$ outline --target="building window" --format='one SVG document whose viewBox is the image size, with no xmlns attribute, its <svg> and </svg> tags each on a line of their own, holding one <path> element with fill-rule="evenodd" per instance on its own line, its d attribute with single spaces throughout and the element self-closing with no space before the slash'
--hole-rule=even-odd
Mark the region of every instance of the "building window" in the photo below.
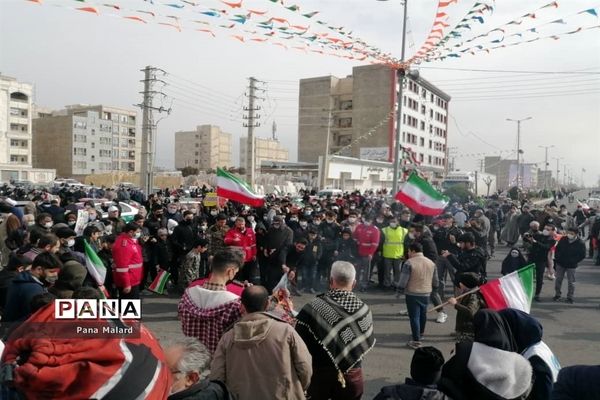
<svg viewBox="0 0 600 400">
<path fill-rule="evenodd" d="M 421 105 L 421 112 L 424 116 L 426 113 L 426 107 L 425 105 Z"/>
<path fill-rule="evenodd" d="M 197 143 L 195 143 L 195 147 L 198 148 L 199 146 L 199 144 Z"/>
<path fill-rule="evenodd" d="M 340 110 L 352 110 L 353 108 L 353 104 L 352 100 L 346 100 L 340 102 Z"/>
<path fill-rule="evenodd" d="M 422 98 L 425 99 L 426 99 L 427 94 L 427 90 L 423 88 L 422 91 Z"/>
<path fill-rule="evenodd" d="M 424 157 L 423 153 L 420 153 L 419 156 L 419 161 L 422 162 L 424 161 Z"/>
<path fill-rule="evenodd" d="M 422 148 L 423 146 L 424 148 L 425 142 L 424 138 L 420 138 L 419 144 Z"/>
<path fill-rule="evenodd" d="M 87 162 L 85 161 L 74 161 L 73 164 L 74 168 L 77 169 L 86 169 L 87 167 Z"/>
<path fill-rule="evenodd" d="M 340 118 L 339 121 L 339 128 L 351 128 L 352 126 L 352 118 Z"/>
<path fill-rule="evenodd" d="M 26 164 L 27 162 L 27 156 L 19 155 L 10 155 L 10 161 L 14 163 L 22 164 Z"/>
<path fill-rule="evenodd" d="M 432 140 L 429 140 L 429 149 L 432 149 Z"/>
<path fill-rule="evenodd" d="M 95 142 L 92 142 L 91 144 L 91 148 L 94 149 L 95 147 Z"/>
<path fill-rule="evenodd" d="M 428 164 L 431 165 L 432 161 L 432 157 L 430 154 L 428 157 Z"/>
<path fill-rule="evenodd" d="M 94 135 L 95 135 L 95 129 L 91 129 L 91 134 Z"/>
<path fill-rule="evenodd" d="M 425 131 L 425 123 L 424 121 L 420 121 L 420 130 Z"/>
<path fill-rule="evenodd" d="M 86 156 L 87 154 L 87 149 L 85 148 L 75 148 L 77 147 L 73 148 L 74 154 L 75 155 Z"/>
</svg>

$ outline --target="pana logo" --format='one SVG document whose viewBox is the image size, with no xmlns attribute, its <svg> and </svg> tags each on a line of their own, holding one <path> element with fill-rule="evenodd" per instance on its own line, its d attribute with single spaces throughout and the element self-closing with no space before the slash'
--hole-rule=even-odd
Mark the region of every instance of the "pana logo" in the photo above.
<svg viewBox="0 0 600 400">
<path fill-rule="evenodd" d="M 141 300 L 137 299 L 103 299 L 99 300 L 93 299 L 60 299 L 55 301 L 55 319 L 110 319 L 137 320 L 141 319 Z"/>
</svg>

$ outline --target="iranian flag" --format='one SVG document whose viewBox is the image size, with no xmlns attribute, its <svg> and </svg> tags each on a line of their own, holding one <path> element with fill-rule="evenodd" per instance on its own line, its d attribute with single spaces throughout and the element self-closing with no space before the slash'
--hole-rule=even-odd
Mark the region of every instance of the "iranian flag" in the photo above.
<svg viewBox="0 0 600 400">
<path fill-rule="evenodd" d="M 103 287 L 106 278 L 107 270 L 103 262 L 94 250 L 85 239 L 84 241 L 85 261 L 88 272 L 98 285 Z M 105 298 L 108 298 L 108 294 L 105 289 L 100 291 Z"/>
<path fill-rule="evenodd" d="M 165 270 L 161 269 L 157 276 L 152 283 L 148 288 L 148 290 L 152 291 L 159 294 L 163 294 L 166 287 L 166 285 L 170 277 L 170 273 Z"/>
<path fill-rule="evenodd" d="M 395 198 L 400 201 L 416 213 L 423 215 L 435 216 L 441 214 L 449 202 L 449 198 L 441 194 L 437 191 L 426 181 L 413 172 L 405 183 L 400 191 L 396 194 Z"/>
<path fill-rule="evenodd" d="M 217 168 L 217 195 L 240 203 L 249 205 L 253 207 L 262 207 L 264 203 L 264 199 L 263 196 L 256 194 L 247 183 L 235 176 L 220 168 Z"/>
<path fill-rule="evenodd" d="M 507 308 L 514 308 L 528 313 L 530 312 L 532 300 L 534 295 L 535 281 L 535 264 L 532 264 L 498 279 L 489 282 L 481 286 L 480 290 L 489 308 L 495 310 L 501 310 Z"/>
</svg>

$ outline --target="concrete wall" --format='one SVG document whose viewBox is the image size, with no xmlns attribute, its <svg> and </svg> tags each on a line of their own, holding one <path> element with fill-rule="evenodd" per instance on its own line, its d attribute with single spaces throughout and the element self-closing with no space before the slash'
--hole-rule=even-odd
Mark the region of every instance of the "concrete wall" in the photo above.
<svg viewBox="0 0 600 400">
<path fill-rule="evenodd" d="M 112 187 L 124 182 L 130 182 L 138 186 L 140 185 L 140 174 L 135 173 L 113 172 L 114 173 L 97 174 L 89 175 L 82 177 L 82 181 L 86 184 L 93 184 L 96 186 L 101 186 Z M 154 178 L 154 186 L 159 188 L 172 187 L 179 187 L 183 182 L 183 178 L 180 176 L 161 176 L 160 174 L 156 174 Z"/>
</svg>

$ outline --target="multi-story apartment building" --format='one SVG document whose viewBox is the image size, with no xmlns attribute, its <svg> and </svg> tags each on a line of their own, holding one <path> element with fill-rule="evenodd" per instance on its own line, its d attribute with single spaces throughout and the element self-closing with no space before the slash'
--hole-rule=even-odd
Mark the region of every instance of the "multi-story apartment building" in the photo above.
<svg viewBox="0 0 600 400">
<path fill-rule="evenodd" d="M 383 65 L 353 67 L 353 74 L 344 78 L 328 76 L 300 80 L 299 108 L 298 161 L 315 162 L 329 150 L 329 154 L 374 160 L 391 161 L 393 152 L 396 127 L 395 114 L 399 86 L 395 71 Z M 433 178 L 441 178 L 447 169 L 447 144 L 449 95 L 445 93 L 423 78 L 408 77 L 404 80 L 401 139 L 402 145 L 413 152 L 421 170 L 433 172 Z M 327 128 L 328 110 L 331 110 L 329 142 L 327 147 Z"/>
<path fill-rule="evenodd" d="M 141 131 L 137 129 L 137 112 L 134 110 L 110 106 L 100 105 L 72 105 L 67 107 L 67 111 L 78 113 L 85 111 L 94 111 L 98 113 L 101 120 L 113 122 L 110 131 L 112 134 L 112 170 L 116 171 L 135 172 L 140 172 L 142 142 L 141 137 Z"/>
<path fill-rule="evenodd" d="M 210 125 L 202 125 L 197 127 L 195 131 L 180 131 L 175 133 L 175 167 L 179 169 L 187 167 L 193 167 L 201 170 L 214 169 L 218 167 L 232 167 L 232 143 L 231 134 L 223 132 L 218 126 Z"/>
<path fill-rule="evenodd" d="M 0 181 L 5 182 L 20 180 L 26 180 L 36 182 L 48 182 L 54 179 L 55 170 L 32 169 L 32 120 L 33 106 L 32 101 L 33 85 L 19 82 L 14 78 L 0 75 Z"/>
<path fill-rule="evenodd" d="M 42 116 L 33 120 L 33 146 L 34 166 L 55 168 L 59 177 L 84 177 L 91 174 L 109 172 L 113 170 L 113 121 L 102 119 L 100 114 L 96 111 L 67 109 Z M 132 161 L 129 171 L 134 171 L 135 149 L 133 148 L 129 150 Z"/>
<path fill-rule="evenodd" d="M 535 189 L 538 185 L 538 169 L 537 164 L 520 162 L 520 168 L 517 167 L 517 161 L 513 159 L 502 159 L 498 156 L 488 156 L 484 158 L 484 166 L 485 172 L 496 175 L 497 181 L 497 189 L 503 191 L 517 185 L 517 176 L 519 176 L 519 186 L 524 189 Z M 520 173 L 517 174 L 518 169 L 520 169 Z"/>
<path fill-rule="evenodd" d="M 266 138 L 254 137 L 255 145 L 255 163 L 256 173 L 260 172 L 262 163 L 263 161 L 284 162 L 289 162 L 289 153 L 288 149 L 283 148 L 278 140 Z M 240 166 L 246 169 L 247 161 L 247 147 L 248 141 L 247 137 L 240 137 Z"/>
</svg>

